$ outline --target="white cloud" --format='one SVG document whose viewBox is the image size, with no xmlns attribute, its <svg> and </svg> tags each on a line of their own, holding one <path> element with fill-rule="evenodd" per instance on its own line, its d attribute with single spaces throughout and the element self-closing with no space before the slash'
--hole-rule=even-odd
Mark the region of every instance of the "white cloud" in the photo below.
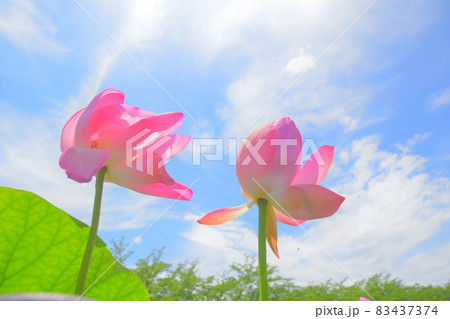
<svg viewBox="0 0 450 319">
<path fill-rule="evenodd" d="M 302 54 L 297 57 L 291 59 L 288 63 L 284 68 L 283 71 L 287 73 L 291 73 L 297 75 L 307 71 L 310 69 L 314 69 L 316 66 L 316 60 L 313 56 L 309 55 L 307 55 L 302 52 Z"/>
<path fill-rule="evenodd" d="M 57 32 L 56 28 L 49 17 L 43 15 L 36 7 L 34 3 L 28 0 L 11 0 L 0 4 L 0 33 L 17 46 L 30 52 L 43 53 L 63 53 L 68 51 L 68 48 L 58 43 L 54 38 Z"/>
<path fill-rule="evenodd" d="M 431 132 L 426 132 L 421 134 L 419 133 L 415 134 L 412 138 L 408 139 L 406 143 L 404 145 L 398 144 L 397 147 L 403 152 L 408 153 L 406 152 L 411 152 L 412 147 L 418 143 L 422 142 L 426 140 L 431 136 Z"/>
<path fill-rule="evenodd" d="M 354 3 L 343 9 L 340 4 L 333 1 L 315 1 L 313 5 L 308 1 L 294 1 L 286 0 L 277 2 L 268 0 L 260 1 L 240 1 L 234 0 L 225 2 L 219 1 L 210 1 L 207 6 L 200 2 L 195 3 L 184 11 L 179 13 L 178 20 L 182 21 L 178 27 L 184 27 L 184 34 L 187 42 L 191 44 L 200 55 L 202 60 L 208 63 L 225 56 L 265 56 L 274 52 L 278 54 L 286 49 L 287 43 L 291 43 L 294 49 L 292 53 L 300 47 L 305 47 L 309 44 L 317 43 L 317 38 L 321 38 L 325 41 L 332 41 L 334 36 L 330 31 L 345 24 L 347 19 L 362 11 L 368 6 L 369 2 Z M 302 42 L 299 46 L 298 39 Z"/>
<path fill-rule="evenodd" d="M 443 243 L 442 245 L 420 253 L 415 254 L 405 259 L 404 266 L 410 275 L 409 281 L 413 282 L 417 281 L 419 277 L 421 281 L 433 283 L 444 283 L 446 279 L 448 283 L 450 252 L 450 243 Z M 420 274 L 418 277 L 417 274 Z"/>
<path fill-rule="evenodd" d="M 93 98 L 99 93 L 106 78 L 112 71 L 117 62 L 120 55 L 119 49 L 110 44 L 98 51 L 104 51 L 98 55 L 97 59 L 98 61 L 88 77 L 80 85 L 78 92 L 74 95 L 69 97 L 67 102 L 60 103 L 61 110 L 53 110 L 54 113 L 60 117 L 61 128 L 71 116 L 79 110 L 88 105 Z"/>
<path fill-rule="evenodd" d="M 355 74 L 374 65 L 379 69 L 381 65 L 387 66 L 386 61 L 373 61 L 365 58 L 367 34 L 376 42 L 383 35 L 383 43 L 396 36 L 400 36 L 404 28 L 413 33 L 418 27 L 411 27 L 411 18 L 418 10 L 408 10 L 401 24 L 387 24 L 383 19 L 393 9 L 386 5 L 377 5 L 316 63 L 316 58 L 368 7 L 371 1 L 361 1 L 343 4 L 335 1 L 292 1 L 286 0 L 281 3 L 272 1 L 228 1 L 194 2 L 185 7 L 183 2 L 162 3 L 158 1 L 137 1 L 131 6 L 126 2 L 118 1 L 116 6 L 105 8 L 106 2 L 86 3 L 87 9 L 131 54 L 140 52 L 145 64 L 152 63 L 153 52 L 160 52 L 163 48 L 155 46 L 157 40 L 159 44 L 177 43 L 177 48 L 191 52 L 199 64 L 206 65 L 219 61 L 229 66 L 232 78 L 226 94 L 228 102 L 218 111 L 225 122 L 225 136 L 244 138 L 251 130 L 249 124 L 258 118 L 310 64 L 310 70 L 278 101 L 261 118 L 258 123 L 267 123 L 280 116 L 290 116 L 305 128 L 312 129 L 334 128 L 341 125 L 347 132 L 384 120 L 382 108 L 377 111 L 378 116 L 367 116 L 367 107 L 378 89 L 351 80 L 352 85 L 336 84 L 336 78 Z M 97 90 L 104 74 L 108 74 L 119 58 L 125 54 L 105 35 L 107 45 L 100 46 L 98 69 L 82 87 L 79 94 L 70 104 L 76 105 Z M 403 3 L 394 5 L 409 7 L 416 4 Z M 103 62 L 104 52 L 109 52 Z M 239 62 L 243 60 L 248 61 L 243 65 Z"/>
<path fill-rule="evenodd" d="M 133 1 L 132 5 L 127 1 L 121 2 L 121 14 L 119 15 L 122 19 L 119 24 L 121 28 L 116 28 L 118 42 L 130 53 L 144 50 L 150 47 L 154 41 L 160 39 L 164 34 L 164 24 L 167 13 L 167 8 L 162 1 L 158 1 L 139 0 Z"/>
<path fill-rule="evenodd" d="M 207 4 L 194 3 L 185 10 L 169 14 L 177 22 L 170 26 L 171 30 L 179 35 L 177 39 L 192 51 L 200 64 L 210 65 L 219 61 L 228 67 L 232 80 L 226 94 L 228 103 L 218 111 L 225 123 L 224 136 L 244 138 L 253 129 L 249 125 L 265 112 L 257 124 L 267 123 L 281 116 L 289 116 L 308 129 L 328 130 L 340 126 L 349 132 L 384 120 L 386 111 L 382 106 L 377 109 L 377 116 L 369 115 L 368 109 L 373 96 L 381 89 L 361 81 L 361 75 L 368 71 L 379 71 L 392 63 L 392 55 L 377 55 L 377 60 L 373 59 L 374 52 L 382 52 L 386 46 L 402 37 L 416 35 L 430 19 L 430 9 L 417 2 L 378 3 L 335 44 L 322 56 L 327 48 L 373 1 L 338 2 L 334 1 L 285 1 L 230 1 L 224 2 L 212 1 Z M 404 14 L 400 20 L 392 18 L 392 12 L 396 12 L 401 7 Z M 310 69 L 293 86 L 293 82 L 305 71 L 310 64 Z M 292 85 L 290 89 L 278 100 L 279 96 Z M 422 18 L 417 22 L 418 13 Z"/>
<path fill-rule="evenodd" d="M 254 232 L 250 230 L 246 224 L 239 221 L 232 221 L 217 227 L 205 226 L 197 223 L 190 229 L 181 235 L 191 241 L 184 249 L 186 256 L 201 256 L 199 269 L 203 275 L 216 275 L 224 270 L 229 265 L 234 262 L 244 262 L 246 252 L 256 253 L 257 249 L 257 237 Z M 201 216 L 199 215 L 189 214 L 184 218 L 189 221 L 197 221 Z"/>
<path fill-rule="evenodd" d="M 0 162 L 0 178 L 4 186 L 28 190 L 34 192 L 50 201 L 55 205 L 68 211 L 89 212 L 92 198 L 92 185 L 73 183 L 68 182 L 66 175 L 59 167 L 58 162 L 60 154 L 59 143 L 59 133 L 52 123 L 51 119 L 29 117 L 18 112 L 12 107 L 2 103 L 0 114 L 3 123 L 9 123 L 8 127 L 3 125 L 0 130 L 1 138 L 0 151 L 2 155 Z"/>
<path fill-rule="evenodd" d="M 450 180 L 446 178 L 433 177 L 423 171 L 426 160 L 420 156 L 404 153 L 392 153 L 380 149 L 378 139 L 373 136 L 355 141 L 342 158 L 350 158 L 349 165 L 343 162 L 335 164 L 347 167 L 338 169 L 341 173 L 339 186 L 331 188 L 347 198 L 339 212 L 331 218 L 308 222 L 304 225 L 310 237 L 297 227 L 298 235 L 284 235 L 287 226 L 279 227 L 279 242 L 280 260 L 276 259 L 272 253 L 268 254 L 270 263 L 278 266 L 281 275 L 295 279 L 297 283 L 305 284 L 311 281 L 339 280 L 347 276 L 316 243 L 315 240 L 333 256 L 352 277 L 359 280 L 380 272 L 387 272 L 403 279 L 408 283 L 444 283 L 449 280 L 448 243 L 435 244 L 432 250 L 420 249 L 420 245 L 443 230 L 444 223 L 450 219 L 450 213 L 448 209 L 450 202 Z M 192 241 L 187 251 L 199 252 L 201 270 L 206 271 L 210 268 L 216 270 L 223 270 L 233 261 L 242 261 L 244 252 L 255 253 L 256 235 L 249 227 L 238 220 L 218 226 L 195 225 L 183 235 Z"/>
<path fill-rule="evenodd" d="M 450 105 L 450 88 L 448 88 L 443 91 L 438 93 L 432 94 L 430 98 L 430 102 L 433 109 L 446 107 Z"/>
<path fill-rule="evenodd" d="M 143 238 L 140 236 L 138 236 L 134 238 L 133 241 L 135 244 L 141 244 L 143 242 Z"/>
<path fill-rule="evenodd" d="M 125 1 L 118 2 L 114 9 L 108 6 L 108 2 L 102 3 L 89 3 L 90 6 L 82 7 L 95 19 L 98 24 L 106 30 L 107 34 L 98 26 L 92 21 L 93 28 L 98 28 L 101 34 L 103 39 L 98 47 L 93 49 L 94 61 L 94 66 L 87 77 L 80 85 L 79 91 L 66 102 L 62 104 L 63 113 L 61 115 L 62 119 L 67 120 L 74 113 L 88 104 L 96 94 L 98 94 L 104 82 L 113 71 L 121 58 L 130 59 L 129 54 L 134 58 L 134 54 L 148 48 L 155 41 L 161 38 L 164 34 L 163 23 L 165 16 L 165 10 L 159 1 L 150 1 L 141 0 L 134 1 L 132 5 Z"/>
<path fill-rule="evenodd" d="M 382 119 L 375 117 L 362 118 L 365 113 L 364 106 L 368 104 L 374 94 L 373 90 L 367 87 L 347 88 L 327 84 L 325 78 L 313 76 L 309 72 L 289 91 L 279 100 L 281 93 L 293 83 L 294 79 L 281 71 L 283 66 L 276 67 L 267 62 L 260 61 L 252 65 L 242 79 L 233 82 L 228 89 L 227 96 L 230 104 L 219 111 L 226 124 L 225 135 L 242 138 L 248 135 L 256 126 L 268 123 L 282 116 L 290 116 L 302 129 L 310 131 L 332 129 L 339 125 L 343 126 L 347 130 L 353 130 Z M 323 65 L 318 65 L 316 71 L 322 74 L 328 72 Z M 259 118 L 253 129 L 250 124 Z M 278 60 L 272 63 L 279 64 Z"/>
</svg>

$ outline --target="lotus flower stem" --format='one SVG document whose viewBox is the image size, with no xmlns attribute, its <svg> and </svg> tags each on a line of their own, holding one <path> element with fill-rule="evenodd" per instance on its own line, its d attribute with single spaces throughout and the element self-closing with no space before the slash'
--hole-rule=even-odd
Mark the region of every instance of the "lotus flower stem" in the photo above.
<svg viewBox="0 0 450 319">
<path fill-rule="evenodd" d="M 94 202 L 93 212 L 90 231 L 88 240 L 79 273 L 77 282 L 76 291 L 75 293 L 78 295 L 82 295 L 84 293 L 84 289 L 88 271 L 92 255 L 97 234 L 100 216 L 101 204 L 103 190 L 103 186 L 106 170 L 106 166 L 103 166 L 98 172 L 96 176 L 96 182 L 95 189 L 96 187 Z"/>
<path fill-rule="evenodd" d="M 263 198 L 258 199 L 259 215 L 258 243 L 258 262 L 259 283 L 260 297 L 260 301 L 268 301 L 268 289 L 267 272 L 266 249 L 266 218 L 267 200 Z"/>
</svg>

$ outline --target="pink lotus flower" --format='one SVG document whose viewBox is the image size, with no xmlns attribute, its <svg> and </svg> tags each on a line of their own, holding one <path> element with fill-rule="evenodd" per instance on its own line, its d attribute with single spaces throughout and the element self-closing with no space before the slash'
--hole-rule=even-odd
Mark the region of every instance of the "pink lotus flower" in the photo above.
<svg viewBox="0 0 450 319">
<path fill-rule="evenodd" d="M 360 297 L 360 301 L 371 301 L 371 300 L 364 297 Z"/>
<path fill-rule="evenodd" d="M 96 96 L 88 106 L 75 113 L 64 126 L 61 138 L 61 149 L 63 153 L 60 158 L 59 164 L 66 172 L 69 178 L 81 183 L 89 182 L 92 178 L 103 166 L 107 167 L 105 178 L 108 181 L 144 194 L 168 198 L 188 200 L 192 197 L 192 191 L 184 185 L 176 182 L 167 173 L 164 162 L 182 150 L 190 142 L 190 136 L 184 135 L 170 134 L 183 123 L 183 114 L 176 112 L 157 115 L 153 113 L 131 106 L 124 104 L 125 95 L 121 92 L 113 89 L 106 89 Z"/>
<path fill-rule="evenodd" d="M 277 221 L 290 225 L 298 226 L 306 220 L 321 218 L 333 215 L 344 201 L 343 197 L 319 185 L 324 178 L 332 162 L 334 154 L 334 147 L 326 145 L 319 148 L 304 165 L 300 167 L 302 150 L 302 141 L 300 133 L 292 120 L 288 118 L 283 118 L 255 130 L 248 137 L 238 154 L 236 164 L 236 173 L 241 186 L 241 193 L 250 201 L 244 205 L 219 209 L 208 214 L 197 221 L 201 224 L 214 225 L 221 224 L 238 217 L 248 211 L 261 197 L 268 200 L 266 218 L 266 238 L 275 255 L 279 258 L 277 244 Z"/>
</svg>

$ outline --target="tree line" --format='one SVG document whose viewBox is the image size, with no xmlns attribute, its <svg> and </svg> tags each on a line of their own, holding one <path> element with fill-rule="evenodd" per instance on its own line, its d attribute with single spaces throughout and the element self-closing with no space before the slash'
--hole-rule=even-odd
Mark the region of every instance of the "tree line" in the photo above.
<svg viewBox="0 0 450 319">
<path fill-rule="evenodd" d="M 197 261 L 185 261 L 175 265 L 162 260 L 163 248 L 152 251 L 146 258 L 139 259 L 131 269 L 136 273 L 148 290 L 152 301 L 176 300 L 185 301 L 218 301 L 222 300 L 231 301 L 247 301 L 258 300 L 259 296 L 258 286 L 258 273 L 257 264 L 254 257 L 248 255 L 243 263 L 233 263 L 226 271 L 219 275 L 203 277 L 198 274 Z M 446 301 L 450 300 L 450 281 L 443 285 L 406 285 L 402 280 L 385 273 L 376 274 L 367 279 L 348 285 L 345 280 L 337 282 L 331 280 L 321 283 L 311 283 L 306 286 L 296 285 L 291 278 L 284 278 L 279 275 L 275 266 L 269 266 L 268 273 L 270 300 L 289 301 L 357 301 L 362 296 L 380 301 Z M 128 246 L 122 237 L 119 241 L 112 240 L 111 251 L 123 264 L 134 252 L 123 253 Z"/>
</svg>

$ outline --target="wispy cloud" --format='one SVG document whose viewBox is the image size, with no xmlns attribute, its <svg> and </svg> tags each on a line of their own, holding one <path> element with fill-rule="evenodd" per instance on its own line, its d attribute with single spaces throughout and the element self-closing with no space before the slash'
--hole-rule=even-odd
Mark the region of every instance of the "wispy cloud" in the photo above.
<svg viewBox="0 0 450 319">
<path fill-rule="evenodd" d="M 0 4 L 0 33 L 15 45 L 29 52 L 38 53 L 57 54 L 66 52 L 70 49 L 59 43 L 54 39 L 58 29 L 54 25 L 50 17 L 43 15 L 36 7 L 34 3 L 28 0 L 10 0 Z"/>
<path fill-rule="evenodd" d="M 90 73 L 84 81 L 80 83 L 78 92 L 68 98 L 68 101 L 60 103 L 60 110 L 53 110 L 59 117 L 61 126 L 76 112 L 87 105 L 100 91 L 106 78 L 110 75 L 120 56 L 120 49 L 109 43 L 96 50 L 98 53 L 94 66 Z"/>
<path fill-rule="evenodd" d="M 65 173 L 59 168 L 58 161 L 60 155 L 59 142 L 60 131 L 52 124 L 52 118 L 36 117 L 24 114 L 13 107 L 2 102 L 0 106 L 0 116 L 2 121 L 10 124 L 0 127 L 0 134 L 1 138 L 0 147 L 1 158 L 0 163 L 0 180 L 3 186 L 23 189 L 34 192 L 56 205 L 69 211 L 85 212 L 89 214 L 92 197 L 92 190 L 89 184 L 68 183 Z"/>
<path fill-rule="evenodd" d="M 370 112 L 371 102 L 380 89 L 372 84 L 360 80 L 361 74 L 369 70 L 380 70 L 387 67 L 393 58 L 374 60 L 374 46 L 378 49 L 399 38 L 416 34 L 426 23 L 428 12 L 420 4 L 403 1 L 393 4 L 376 4 L 317 62 L 313 61 L 332 43 L 374 2 L 366 1 L 346 3 L 331 1 L 284 1 L 280 2 L 266 1 L 253 2 L 229 1 L 222 3 L 213 1 L 207 6 L 193 6 L 187 10 L 189 18 L 178 11 L 177 19 L 185 27 L 175 24 L 188 48 L 195 51 L 200 63 L 209 64 L 219 61 L 231 66 L 236 65 L 235 72 L 227 89 L 225 106 L 218 111 L 225 123 L 224 136 L 245 137 L 251 130 L 248 124 L 256 120 L 296 79 L 299 73 L 311 66 L 304 76 L 254 124 L 261 125 L 281 116 L 289 116 L 308 129 L 328 130 L 342 128 L 347 131 L 353 131 L 384 120 L 386 111 L 378 106 L 376 117 Z M 400 23 L 390 15 L 401 7 L 404 13 Z M 420 23 L 415 23 L 418 12 L 424 13 Z"/>
<path fill-rule="evenodd" d="M 232 262 L 244 262 L 246 253 L 256 253 L 257 249 L 257 235 L 249 228 L 247 224 L 239 221 L 232 221 L 217 227 L 206 227 L 195 222 L 202 216 L 188 213 L 185 219 L 190 222 L 193 222 L 193 227 L 181 234 L 191 242 L 186 244 L 184 250 L 187 256 L 179 256 L 182 258 L 190 258 L 190 256 L 199 256 L 198 260 L 200 260 L 199 269 L 203 275 L 211 275 L 219 273 L 226 269 Z"/>
<path fill-rule="evenodd" d="M 261 17 L 270 15 L 270 22 L 259 28 L 267 31 L 264 44 L 253 38 L 249 29 L 255 24 L 263 23 L 257 17 L 245 11 L 238 16 L 245 21 L 238 25 L 241 29 L 232 33 L 246 37 L 246 48 L 252 47 L 250 51 L 241 48 L 236 48 L 242 54 L 250 55 L 250 63 L 246 71 L 229 85 L 227 93 L 229 104 L 219 112 L 227 123 L 226 134 L 243 137 L 249 132 L 244 132 L 247 122 L 256 120 L 265 112 L 257 124 L 269 122 L 282 114 L 292 117 L 305 128 L 332 127 L 340 124 L 349 131 L 364 125 L 360 118 L 363 113 L 363 108 L 371 99 L 373 94 L 372 89 L 360 85 L 356 87 L 340 86 L 332 82 L 329 77 L 331 72 L 339 72 L 342 68 L 351 69 L 361 57 L 357 55 L 349 55 L 348 52 L 362 51 L 354 50 L 355 44 L 348 40 L 338 44 L 348 50 L 332 49 L 319 63 L 315 60 L 361 12 L 355 7 L 345 11 L 330 4 L 318 4 L 318 7 L 305 9 L 309 5 L 304 2 L 286 4 L 284 10 L 273 8 L 269 3 L 259 8 Z M 303 27 L 316 20 L 329 21 L 307 33 Z M 302 72 L 307 72 L 284 96 L 273 105 L 272 104 L 296 79 Z M 232 43 L 237 47 L 239 43 Z M 297 21 L 303 21 L 301 25 Z"/>
<path fill-rule="evenodd" d="M 108 10 L 106 14 L 101 8 L 97 6 L 85 8 L 83 5 L 78 8 L 90 23 L 92 28 L 101 33 L 103 39 L 99 41 L 100 45 L 93 49 L 94 59 L 94 66 L 87 77 L 80 85 L 79 91 L 73 96 L 69 97 L 69 101 L 63 104 L 63 114 L 62 119 L 66 119 L 77 110 L 83 107 L 98 93 L 107 77 L 111 74 L 122 57 L 128 58 L 126 53 L 132 54 L 146 49 L 155 41 L 161 38 L 164 34 L 163 23 L 165 15 L 164 7 L 157 1 L 144 1 L 135 1 L 132 6 L 125 2 L 121 2 L 116 6 L 114 10 Z M 104 12 L 97 17 L 96 12 Z M 112 19 L 115 23 L 110 23 Z"/>
<path fill-rule="evenodd" d="M 302 49 L 302 53 L 298 56 L 291 59 L 284 68 L 283 71 L 288 73 L 292 73 L 293 74 L 298 75 L 309 70 L 310 69 L 314 69 L 316 66 L 316 58 L 313 56 L 305 54 Z"/>
<path fill-rule="evenodd" d="M 423 133 L 419 133 L 415 134 L 412 138 L 408 139 L 405 144 L 398 144 L 397 147 L 403 152 L 408 153 L 406 152 L 411 152 L 413 146 L 428 139 L 432 134 L 431 132 L 427 132 Z"/>
<path fill-rule="evenodd" d="M 450 106 L 450 88 L 448 88 L 440 92 L 432 94 L 430 98 L 430 103 L 433 109 L 442 108 Z"/>
</svg>

